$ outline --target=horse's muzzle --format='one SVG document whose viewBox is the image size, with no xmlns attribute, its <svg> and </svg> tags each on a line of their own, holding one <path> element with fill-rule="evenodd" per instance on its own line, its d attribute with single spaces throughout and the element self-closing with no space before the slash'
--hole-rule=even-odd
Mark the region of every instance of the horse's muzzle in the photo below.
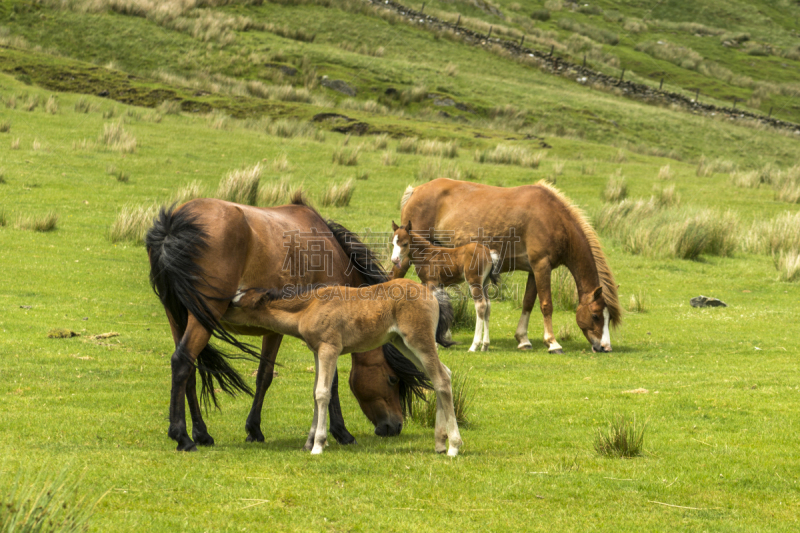
<svg viewBox="0 0 800 533">
<path fill-rule="evenodd" d="M 379 436 L 384 437 L 396 436 L 400 434 L 402 429 L 402 422 L 394 424 L 384 422 L 377 425 L 375 429 L 375 434 Z"/>
<path fill-rule="evenodd" d="M 611 347 L 606 348 L 601 345 L 596 346 L 592 345 L 592 351 L 595 353 L 607 353 L 612 352 L 612 351 Z"/>
</svg>

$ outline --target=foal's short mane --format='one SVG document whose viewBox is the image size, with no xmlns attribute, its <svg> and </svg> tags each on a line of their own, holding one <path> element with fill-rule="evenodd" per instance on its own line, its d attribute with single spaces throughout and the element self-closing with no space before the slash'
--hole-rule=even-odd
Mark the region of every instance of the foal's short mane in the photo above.
<svg viewBox="0 0 800 533">
<path fill-rule="evenodd" d="M 572 204 L 570 200 L 557 189 L 542 179 L 536 185 L 548 191 L 562 203 L 572 217 L 576 219 L 586 238 L 590 247 L 603 291 L 603 297 L 609 312 L 612 324 L 615 328 L 622 323 L 622 309 L 619 302 L 616 283 L 607 262 L 599 239 L 594 229 L 588 221 L 584 212 L 579 208 Z"/>
</svg>

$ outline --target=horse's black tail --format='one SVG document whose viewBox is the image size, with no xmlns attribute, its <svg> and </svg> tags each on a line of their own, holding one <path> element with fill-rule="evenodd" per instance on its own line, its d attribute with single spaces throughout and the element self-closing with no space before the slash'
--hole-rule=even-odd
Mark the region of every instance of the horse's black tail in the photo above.
<svg viewBox="0 0 800 533">
<path fill-rule="evenodd" d="M 430 379 L 422 372 L 396 348 L 390 344 L 385 344 L 383 347 L 384 356 L 387 362 L 399 379 L 399 386 L 400 400 L 402 407 L 404 417 L 412 414 L 413 397 L 416 396 L 423 400 L 427 400 L 423 391 L 433 389 Z"/>
<path fill-rule="evenodd" d="M 454 320 L 454 312 L 449 297 L 445 291 L 441 289 L 436 289 L 434 293 L 439 306 L 439 316 L 436 331 L 436 342 L 445 347 L 448 347 L 457 344 L 453 341 L 445 338 L 446 333 L 450 330 Z"/>
<path fill-rule="evenodd" d="M 166 210 L 163 206 L 146 236 L 146 245 L 151 266 L 150 277 L 151 286 L 174 321 L 182 338 L 185 332 L 190 314 L 215 337 L 239 349 L 257 360 L 260 356 L 253 347 L 240 342 L 223 328 L 208 306 L 207 300 L 217 298 L 203 294 L 199 287 L 204 287 L 216 292 L 206 279 L 197 261 L 208 250 L 207 233 L 197 221 L 197 216 L 185 209 L 175 212 L 174 205 Z M 221 390 L 233 396 L 239 391 L 252 395 L 252 391 L 242 377 L 226 359 L 232 357 L 207 344 L 197 357 L 196 365 L 201 377 L 202 387 L 201 397 L 207 408 L 210 400 L 218 407 L 214 386 L 215 378 Z M 189 358 L 185 351 L 179 347 L 184 357 Z"/>
</svg>

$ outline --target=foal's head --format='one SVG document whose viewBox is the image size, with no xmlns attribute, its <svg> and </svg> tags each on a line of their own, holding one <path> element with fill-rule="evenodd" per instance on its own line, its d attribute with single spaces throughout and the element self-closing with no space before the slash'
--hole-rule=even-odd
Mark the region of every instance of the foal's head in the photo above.
<svg viewBox="0 0 800 533">
<path fill-rule="evenodd" d="M 411 237 L 410 233 L 411 229 L 411 222 L 410 220 L 406 226 L 399 226 L 392 220 L 393 235 L 391 241 L 393 248 L 391 259 L 392 263 L 398 265 L 408 256 L 410 251 Z"/>
<path fill-rule="evenodd" d="M 587 339 L 591 344 L 594 352 L 612 352 L 609 329 L 610 323 L 610 314 L 602 294 L 602 287 L 599 287 L 593 291 L 582 296 L 577 307 L 576 318 L 578 324 Z"/>
</svg>

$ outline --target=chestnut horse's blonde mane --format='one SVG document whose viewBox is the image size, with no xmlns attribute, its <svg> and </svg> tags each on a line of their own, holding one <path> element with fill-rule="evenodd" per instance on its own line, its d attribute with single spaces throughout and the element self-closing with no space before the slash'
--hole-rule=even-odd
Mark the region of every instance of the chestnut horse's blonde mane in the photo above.
<svg viewBox="0 0 800 533">
<path fill-rule="evenodd" d="M 557 189 L 542 179 L 536 185 L 548 191 L 562 203 L 572 217 L 576 219 L 586 238 L 590 247 L 603 291 L 603 297 L 609 312 L 612 325 L 616 327 L 622 322 L 622 309 L 620 305 L 617 290 L 617 286 L 612 273 L 608 265 L 599 239 L 594 229 L 588 221 L 584 212 L 576 206 L 564 195 Z"/>
<path fill-rule="evenodd" d="M 401 199 L 400 205 L 401 209 L 401 213 L 414 191 L 414 187 L 410 185 L 408 185 Z"/>
</svg>

